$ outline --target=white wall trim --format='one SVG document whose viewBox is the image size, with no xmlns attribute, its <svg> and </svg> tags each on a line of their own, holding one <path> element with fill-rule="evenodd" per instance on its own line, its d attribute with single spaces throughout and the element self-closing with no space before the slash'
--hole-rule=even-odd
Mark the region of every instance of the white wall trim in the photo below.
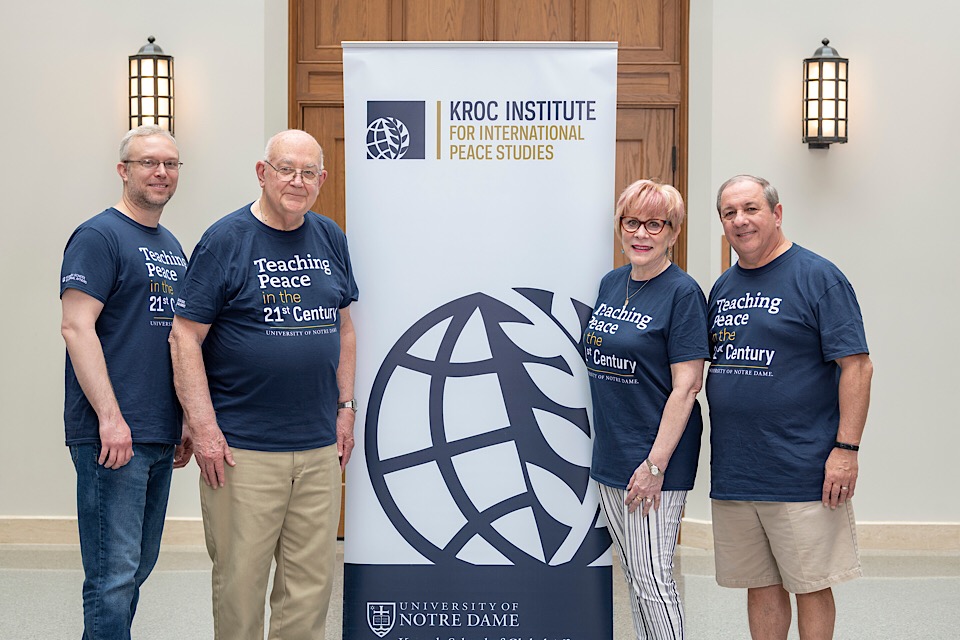
<svg viewBox="0 0 960 640">
<path fill-rule="evenodd" d="M 861 522 L 857 524 L 858 543 L 861 550 L 960 552 L 960 523 L 935 523 Z M 0 518 L 0 544 L 78 544 L 77 520 L 71 517 L 31 517 L 8 516 Z M 167 518 L 163 538 L 163 545 L 205 545 L 201 518 Z M 713 547 L 712 526 L 710 521 L 684 518 L 681 531 L 681 544 L 686 547 L 709 550 Z"/>
<path fill-rule="evenodd" d="M 857 522 L 858 545 L 861 550 L 872 551 L 960 551 L 960 523 L 886 522 Z M 683 546 L 700 549 L 713 549 L 712 525 L 710 521 L 683 518 L 681 530 L 681 542 Z"/>
<path fill-rule="evenodd" d="M 6 516 L 0 518 L 0 544 L 79 544 L 77 521 L 76 517 L 46 517 Z M 162 545 L 205 545 L 203 526 L 201 518 L 166 518 Z"/>
</svg>

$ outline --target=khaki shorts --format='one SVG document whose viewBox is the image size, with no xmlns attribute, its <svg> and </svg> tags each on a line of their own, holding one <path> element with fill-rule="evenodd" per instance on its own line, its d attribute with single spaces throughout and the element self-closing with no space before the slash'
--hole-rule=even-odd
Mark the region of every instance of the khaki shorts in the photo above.
<svg viewBox="0 0 960 640">
<path fill-rule="evenodd" d="M 777 502 L 712 500 L 712 511 L 717 583 L 723 587 L 752 588 L 782 584 L 787 591 L 801 594 L 814 592 L 861 576 L 853 509 L 850 500 L 832 510 L 822 506 L 822 502 Z"/>
</svg>

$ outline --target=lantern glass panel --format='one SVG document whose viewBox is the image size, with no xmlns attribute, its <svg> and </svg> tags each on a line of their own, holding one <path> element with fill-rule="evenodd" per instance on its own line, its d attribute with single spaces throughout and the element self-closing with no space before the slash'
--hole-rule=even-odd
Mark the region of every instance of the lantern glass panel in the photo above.
<svg viewBox="0 0 960 640">
<path fill-rule="evenodd" d="M 157 95 L 162 96 L 169 96 L 170 94 L 169 80 L 165 78 L 157 78 Z"/>
<path fill-rule="evenodd" d="M 150 58 L 142 59 L 141 72 L 141 76 L 154 76 L 154 60 Z"/>
<path fill-rule="evenodd" d="M 145 116 L 154 116 L 154 102 L 152 97 L 146 97 L 140 99 L 141 109 L 141 113 Z"/>
<path fill-rule="evenodd" d="M 812 61 L 807 64 L 807 79 L 811 80 L 815 80 L 819 79 L 819 66 L 816 61 Z"/>
<path fill-rule="evenodd" d="M 847 116 L 846 111 L 846 102 L 841 100 L 838 104 L 838 117 L 845 120 Z"/>
<path fill-rule="evenodd" d="M 836 98 L 836 84 L 833 82 L 825 82 L 823 85 L 823 98 L 826 100 L 832 100 Z"/>
<path fill-rule="evenodd" d="M 817 101 L 812 100 L 807 102 L 807 119 L 816 119 L 819 114 L 819 109 Z"/>
<path fill-rule="evenodd" d="M 163 116 L 170 116 L 169 103 L 169 99 L 165 98 L 159 98 L 158 103 L 159 110 L 158 111 L 158 115 Z"/>
<path fill-rule="evenodd" d="M 819 99 L 819 82 L 814 80 L 815 81 L 809 81 L 806 83 L 808 96 L 806 96 L 810 99 Z"/>
<path fill-rule="evenodd" d="M 134 59 L 129 61 L 130 63 L 130 76 L 138 76 L 138 60 Z"/>
<path fill-rule="evenodd" d="M 847 97 L 847 84 L 844 80 L 838 83 L 839 87 L 838 88 L 839 95 L 838 97 L 844 101 Z"/>
<path fill-rule="evenodd" d="M 832 100 L 824 100 L 822 103 L 822 115 L 824 119 L 834 119 L 836 116 L 836 102 Z"/>
<path fill-rule="evenodd" d="M 132 97 L 130 101 L 130 111 L 131 117 L 139 116 L 140 115 L 138 107 L 139 101 L 136 97 Z"/>
<path fill-rule="evenodd" d="M 159 59 L 157 61 L 157 76 L 169 76 L 169 60 Z"/>
<path fill-rule="evenodd" d="M 838 78 L 841 80 L 847 80 L 847 62 L 838 62 Z"/>
<path fill-rule="evenodd" d="M 826 119 L 822 121 L 823 133 L 823 137 L 828 138 L 835 137 L 835 121 Z"/>
<path fill-rule="evenodd" d="M 843 120 L 838 122 L 839 132 L 839 137 L 843 138 L 847 138 L 846 125 L 846 121 L 843 121 Z"/>
<path fill-rule="evenodd" d="M 824 80 L 834 80 L 836 77 L 836 62 L 824 62 L 823 65 L 823 72 L 822 72 Z"/>
<path fill-rule="evenodd" d="M 818 120 L 807 120 L 807 137 L 818 137 Z"/>
<path fill-rule="evenodd" d="M 130 78 L 130 96 L 135 96 L 139 95 L 138 88 L 138 78 Z"/>
</svg>

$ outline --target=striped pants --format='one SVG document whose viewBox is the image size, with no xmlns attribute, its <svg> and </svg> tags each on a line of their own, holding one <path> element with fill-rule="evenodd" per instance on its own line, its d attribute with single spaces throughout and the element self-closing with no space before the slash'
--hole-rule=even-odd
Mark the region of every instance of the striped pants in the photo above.
<svg viewBox="0 0 960 640">
<path fill-rule="evenodd" d="M 612 538 L 616 546 L 631 598 L 631 607 L 637 640 L 682 640 L 684 636 L 684 615 L 681 601 L 673 575 L 674 559 L 682 510 L 686 499 L 687 491 L 662 491 L 659 511 L 651 510 L 647 517 L 642 517 L 640 507 L 631 514 L 624 502 L 626 491 L 599 484 L 600 499 Z"/>
</svg>

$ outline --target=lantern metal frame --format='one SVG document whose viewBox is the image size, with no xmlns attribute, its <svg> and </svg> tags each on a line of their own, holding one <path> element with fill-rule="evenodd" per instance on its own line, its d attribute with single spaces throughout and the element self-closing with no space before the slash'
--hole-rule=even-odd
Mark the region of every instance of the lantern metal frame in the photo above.
<svg viewBox="0 0 960 640">
<path fill-rule="evenodd" d="M 174 134 L 175 113 L 174 104 L 174 56 L 166 55 L 160 47 L 154 44 L 156 38 L 149 36 L 147 44 L 140 48 L 137 54 L 129 56 L 129 127 L 133 129 L 141 125 L 157 125 Z"/>
<path fill-rule="evenodd" d="M 825 149 L 834 143 L 846 143 L 848 139 L 848 70 L 849 60 L 840 56 L 834 48 L 829 46 L 829 39 L 823 38 L 821 47 L 816 50 L 813 57 L 804 59 L 803 64 L 802 139 L 812 149 Z"/>
</svg>

